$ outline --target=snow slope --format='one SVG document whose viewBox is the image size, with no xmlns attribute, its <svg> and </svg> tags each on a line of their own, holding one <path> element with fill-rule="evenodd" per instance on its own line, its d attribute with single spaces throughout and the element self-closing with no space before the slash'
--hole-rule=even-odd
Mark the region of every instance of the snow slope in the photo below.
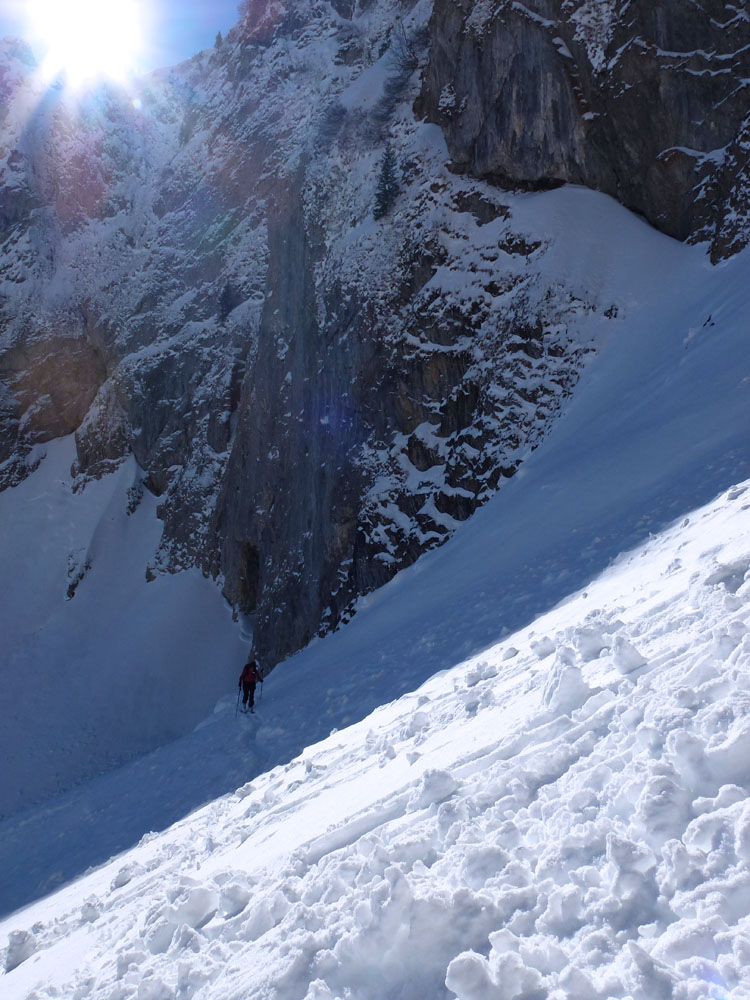
<svg viewBox="0 0 750 1000">
<path fill-rule="evenodd" d="M 145 836 L 137 848 L 0 924 L 9 941 L 0 987 L 6 1000 L 59 997 L 153 1000 L 266 998 L 431 1000 L 456 996 L 463 1000 L 742 999 L 750 994 L 750 672 L 750 483 L 745 481 L 620 559 L 597 579 L 527 627 L 316 745 L 157 835 Z"/>
<path fill-rule="evenodd" d="M 513 215 L 531 234 L 547 233 L 549 274 L 581 296 L 610 302 L 618 309 L 600 356 L 589 366 L 563 417 L 513 480 L 448 543 L 362 602 L 351 625 L 312 645 L 272 673 L 256 728 L 241 728 L 234 722 L 232 694 L 203 726 L 184 740 L 0 825 L 0 869 L 5 873 L 0 902 L 6 913 L 133 844 L 143 833 L 160 828 L 275 764 L 288 761 L 334 729 L 359 721 L 388 698 L 417 687 L 433 674 L 480 652 L 589 582 L 618 555 L 750 475 L 750 446 L 746 431 L 750 409 L 750 378 L 745 311 L 750 260 L 746 254 L 713 269 L 699 248 L 684 247 L 658 234 L 608 199 L 579 188 L 513 198 Z M 220 661 L 231 674 L 225 686 L 232 691 L 237 661 L 232 650 Z M 212 632 L 217 643 L 234 641 L 228 622 Z M 602 321 L 583 311 L 580 325 Z"/>
<path fill-rule="evenodd" d="M 147 583 L 143 571 L 158 546 L 162 526 L 156 515 L 157 499 L 143 490 L 134 458 L 129 459 L 114 473 L 74 494 L 70 469 L 76 454 L 72 437 L 40 448 L 47 455 L 34 476 L 0 495 L 0 550 L 3 564 L 0 618 L 3 652 L 0 691 L 3 707 L 0 754 L 5 765 L 0 790 L 0 816 L 70 785 L 191 730 L 232 683 L 247 651 L 217 590 L 196 571 Z"/>
</svg>

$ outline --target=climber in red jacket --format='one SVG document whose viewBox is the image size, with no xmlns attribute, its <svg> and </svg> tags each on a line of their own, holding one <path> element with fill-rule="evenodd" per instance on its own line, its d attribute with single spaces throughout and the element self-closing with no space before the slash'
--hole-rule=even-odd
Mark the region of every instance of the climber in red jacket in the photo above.
<svg viewBox="0 0 750 1000">
<path fill-rule="evenodd" d="M 252 656 L 243 669 L 239 679 L 239 686 L 242 690 L 243 694 L 243 711 L 254 712 L 254 695 L 257 682 L 263 683 L 263 679 L 256 662 Z"/>
</svg>

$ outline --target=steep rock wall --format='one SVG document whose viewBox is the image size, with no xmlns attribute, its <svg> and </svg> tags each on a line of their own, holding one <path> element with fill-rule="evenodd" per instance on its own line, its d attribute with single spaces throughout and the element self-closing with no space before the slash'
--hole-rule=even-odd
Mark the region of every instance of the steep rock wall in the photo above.
<svg viewBox="0 0 750 1000">
<path fill-rule="evenodd" d="M 501 184 L 532 188 L 572 182 L 605 191 L 677 239 L 710 238 L 715 258 L 748 241 L 747 228 L 732 202 L 739 159 L 747 165 L 748 78 L 750 74 L 750 19 L 744 6 L 707 1 L 686 4 L 673 1 L 655 4 L 647 0 L 483 0 L 436 0 L 430 24 L 431 53 L 417 110 L 444 130 L 455 168 Z"/>
<path fill-rule="evenodd" d="M 259 37 L 257 23 L 242 24 L 221 47 L 145 84 L 137 108 L 111 93 L 78 107 L 57 94 L 39 94 L 28 62 L 9 52 L 3 192 L 25 208 L 5 220 L 2 286 L 3 481 L 7 486 L 25 474 L 40 441 L 76 430 L 79 490 L 132 452 L 142 469 L 142 488 L 158 494 L 164 529 L 161 546 L 145 570 L 148 576 L 196 565 L 219 580 L 237 610 L 254 616 L 257 651 L 267 667 L 351 614 L 356 600 L 442 541 L 508 477 L 542 434 L 575 381 L 590 343 L 575 332 L 576 309 L 563 290 L 548 289 L 535 267 L 545 248 L 515 232 L 503 201 L 446 172 L 438 133 L 416 123 L 409 109 L 419 88 L 418 58 L 429 7 L 414 8 L 405 25 L 394 8 L 336 10 L 299 3 Z M 385 219 L 372 220 L 373 199 L 385 139 L 396 150 L 399 196 Z"/>
</svg>

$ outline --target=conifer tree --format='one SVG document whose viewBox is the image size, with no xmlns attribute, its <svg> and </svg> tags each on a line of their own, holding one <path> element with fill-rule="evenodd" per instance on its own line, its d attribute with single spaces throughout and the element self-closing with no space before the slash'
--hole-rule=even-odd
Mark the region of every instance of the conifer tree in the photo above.
<svg viewBox="0 0 750 1000">
<path fill-rule="evenodd" d="M 373 217 L 377 220 L 382 218 L 389 213 L 399 193 L 399 187 L 396 172 L 396 160 L 391 146 L 387 142 L 381 164 L 377 188 L 375 194 L 375 203 L 373 209 Z"/>
</svg>

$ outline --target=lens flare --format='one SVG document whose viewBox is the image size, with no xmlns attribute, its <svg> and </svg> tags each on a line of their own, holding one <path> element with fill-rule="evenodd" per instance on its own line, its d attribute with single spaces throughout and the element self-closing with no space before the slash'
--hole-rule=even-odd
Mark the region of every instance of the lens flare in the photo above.
<svg viewBox="0 0 750 1000">
<path fill-rule="evenodd" d="M 125 82 L 138 68 L 138 60 L 143 48 L 142 16 L 139 4 L 134 0 L 65 0 L 31 0 L 29 5 L 30 33 L 42 55 L 43 73 L 49 79 L 62 77 L 68 85 L 77 88 L 104 79 Z"/>
</svg>

